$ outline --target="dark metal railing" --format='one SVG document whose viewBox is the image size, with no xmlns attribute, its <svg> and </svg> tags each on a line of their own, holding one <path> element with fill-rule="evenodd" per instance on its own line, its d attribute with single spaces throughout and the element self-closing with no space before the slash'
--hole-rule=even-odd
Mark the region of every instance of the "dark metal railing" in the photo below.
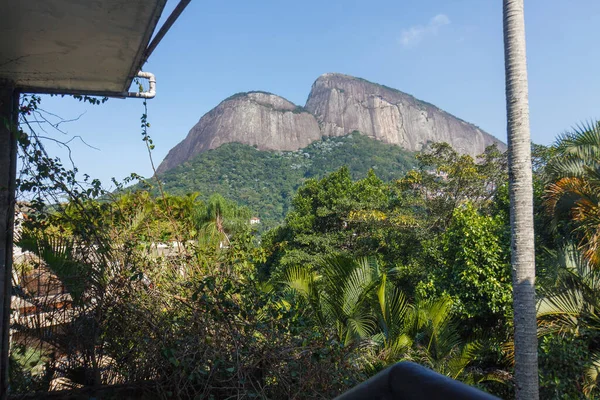
<svg viewBox="0 0 600 400">
<path fill-rule="evenodd" d="M 336 398 L 336 400 L 455 400 L 498 400 L 498 398 L 468 385 L 445 376 L 412 362 L 400 362 L 382 371 L 376 375 Z"/>
</svg>

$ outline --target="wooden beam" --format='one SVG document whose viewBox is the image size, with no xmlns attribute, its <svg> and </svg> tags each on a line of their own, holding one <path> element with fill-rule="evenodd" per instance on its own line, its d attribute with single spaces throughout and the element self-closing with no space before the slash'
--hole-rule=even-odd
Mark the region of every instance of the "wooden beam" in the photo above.
<svg viewBox="0 0 600 400">
<path fill-rule="evenodd" d="M 0 400 L 8 399 L 8 365 L 9 349 L 11 293 L 14 215 L 15 207 L 15 197 L 17 146 L 16 132 L 18 121 L 18 93 L 13 83 L 5 80 L 0 80 Z"/>
</svg>

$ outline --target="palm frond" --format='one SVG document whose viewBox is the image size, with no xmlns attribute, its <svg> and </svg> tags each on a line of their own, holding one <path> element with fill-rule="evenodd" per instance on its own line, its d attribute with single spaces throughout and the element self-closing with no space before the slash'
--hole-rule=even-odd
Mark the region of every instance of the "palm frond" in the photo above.
<svg viewBox="0 0 600 400">
<path fill-rule="evenodd" d="M 598 160 L 600 155 L 600 124 L 597 122 L 587 121 L 589 122 L 582 123 L 573 128 L 571 132 L 563 133 L 557 138 L 556 147 L 559 153 L 571 155 L 583 159 L 594 159 Z"/>
<path fill-rule="evenodd" d="M 384 318 L 387 334 L 390 340 L 395 340 L 395 338 L 399 336 L 407 330 L 408 324 L 408 315 L 412 310 L 403 292 L 396 288 L 388 289 L 388 299 L 387 304 L 388 306 L 385 311 Z"/>
<path fill-rule="evenodd" d="M 592 361 L 590 366 L 586 369 L 585 373 L 583 391 L 587 398 L 593 398 L 593 392 L 597 389 L 600 376 L 600 353 L 594 353 L 592 356 Z"/>
<path fill-rule="evenodd" d="M 387 300 L 386 292 L 387 276 L 386 274 L 383 274 L 378 288 L 377 289 L 377 294 L 378 302 L 381 312 L 383 316 L 384 320 L 386 320 Z"/>
<path fill-rule="evenodd" d="M 547 288 L 541 288 L 539 293 L 543 296 L 538 300 L 537 308 L 538 330 L 538 336 L 552 335 L 557 334 L 562 335 L 567 333 L 578 336 L 600 331 L 600 270 L 594 267 L 589 260 L 582 257 L 574 246 L 569 245 L 562 251 L 561 264 L 555 287 Z"/>
<path fill-rule="evenodd" d="M 316 278 L 316 274 L 308 269 L 307 267 L 295 266 L 287 268 L 280 280 L 279 283 L 283 284 L 288 288 L 296 292 L 301 296 L 308 300 L 314 292 L 314 285 Z"/>
<path fill-rule="evenodd" d="M 454 379 L 458 379 L 463 373 L 465 369 L 469 364 L 475 360 L 477 353 L 481 348 L 480 342 L 472 342 L 466 344 L 449 359 L 447 363 L 447 371 L 446 375 Z"/>
<path fill-rule="evenodd" d="M 387 354 L 388 360 L 395 362 L 399 361 L 400 357 L 406 354 L 410 350 L 414 343 L 414 341 L 412 337 L 406 333 L 398 335 L 391 340 L 387 342 L 386 347 Z"/>
<path fill-rule="evenodd" d="M 579 291 L 574 290 L 549 297 L 545 297 L 538 302 L 538 308 L 537 315 L 540 325 L 545 326 L 551 325 L 559 331 L 576 331 L 579 326 L 579 319 L 583 310 L 583 296 Z"/>
<path fill-rule="evenodd" d="M 584 253 L 587 259 L 600 264 L 600 122 L 587 122 L 576 127 L 570 132 L 561 135 L 554 146 L 555 154 L 545 167 L 546 178 L 550 183 L 546 186 L 545 197 L 545 203 L 548 211 L 554 215 L 555 223 L 560 220 L 565 220 L 573 223 L 581 241 L 579 247 Z"/>
<path fill-rule="evenodd" d="M 367 264 L 358 262 L 350 258 L 342 256 L 329 257 L 325 259 L 322 266 L 323 276 L 323 298 L 328 304 L 328 308 L 333 312 L 339 316 L 349 316 L 353 314 L 355 309 L 361 306 L 362 302 L 371 286 L 372 276 L 370 268 Z"/>
<path fill-rule="evenodd" d="M 347 320 L 347 328 L 346 345 L 351 343 L 355 340 L 365 339 L 371 336 L 374 332 L 376 324 L 374 318 L 367 311 L 362 313 L 357 313 L 349 318 Z"/>
<path fill-rule="evenodd" d="M 44 234 L 36 238 L 35 252 L 43 261 L 46 267 L 59 278 L 76 303 L 81 301 L 85 290 L 91 288 L 100 288 L 106 283 L 105 270 L 102 256 L 99 252 L 96 246 L 85 244 L 77 244 L 73 238 L 57 235 L 48 235 Z"/>
<path fill-rule="evenodd" d="M 546 166 L 546 174 L 553 178 L 562 177 L 571 177 L 580 178 L 584 176 L 586 171 L 585 167 L 586 165 L 584 161 L 580 159 L 576 158 L 572 156 L 564 156 L 554 160 Z"/>
</svg>

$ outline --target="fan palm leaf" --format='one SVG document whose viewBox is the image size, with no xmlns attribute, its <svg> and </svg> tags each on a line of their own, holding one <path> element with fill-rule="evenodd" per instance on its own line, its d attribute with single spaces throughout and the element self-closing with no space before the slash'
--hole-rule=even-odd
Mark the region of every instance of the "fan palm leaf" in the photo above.
<svg viewBox="0 0 600 400">
<path fill-rule="evenodd" d="M 600 353 L 594 353 L 592 356 L 592 360 L 588 368 L 586 369 L 585 374 L 583 391 L 587 398 L 592 398 L 593 392 L 597 389 L 600 378 Z"/>
<path fill-rule="evenodd" d="M 581 330 L 592 331 L 600 329 L 600 272 L 590 261 L 580 257 L 574 248 L 570 247 L 564 251 L 568 254 L 565 258 L 566 265 L 563 267 L 556 286 L 549 289 L 541 289 L 542 296 L 538 303 L 538 325 L 540 329 L 540 334 L 544 334 L 556 332 L 561 333 L 570 332 L 578 335 Z"/>
<path fill-rule="evenodd" d="M 587 367 L 582 373 L 584 380 L 583 392 L 588 397 L 593 396 L 597 389 L 600 367 L 600 354 L 595 343 L 600 339 L 600 271 L 587 259 L 579 255 L 573 245 L 564 250 L 566 254 L 564 258 L 565 263 L 562 267 L 555 287 L 540 290 L 542 296 L 538 303 L 538 336 L 567 334 L 584 339 L 589 343 L 592 353 Z"/>
<path fill-rule="evenodd" d="M 579 234 L 580 246 L 587 258 L 595 263 L 600 263 L 600 122 L 582 124 L 570 132 L 561 135 L 555 145 L 556 154 L 547 165 L 545 169 L 546 178 L 550 183 L 546 186 L 545 199 L 547 210 L 555 216 L 556 221 L 564 219 L 574 222 L 574 231 Z"/>
<path fill-rule="evenodd" d="M 89 289 L 101 290 L 106 284 L 107 274 L 105 258 L 106 254 L 101 254 L 96 245 L 76 243 L 75 239 L 67 236 L 43 233 L 29 239 L 29 249 L 39 256 L 47 268 L 56 275 L 65 287 L 67 292 L 71 295 L 74 302 L 78 303 L 82 301 L 84 292 Z"/>
</svg>

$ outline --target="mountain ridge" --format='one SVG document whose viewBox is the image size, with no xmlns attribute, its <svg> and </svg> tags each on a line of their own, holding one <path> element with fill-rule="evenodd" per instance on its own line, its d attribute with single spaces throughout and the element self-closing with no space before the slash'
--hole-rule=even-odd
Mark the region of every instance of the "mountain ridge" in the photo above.
<svg viewBox="0 0 600 400">
<path fill-rule="evenodd" d="M 187 137 L 181 142 L 171 149 L 157 169 L 157 173 L 161 174 L 177 166 L 196 155 L 208 150 L 216 148 L 225 143 L 237 142 L 257 147 L 261 150 L 291 151 L 300 149 L 321 138 L 320 130 L 317 122 L 313 115 L 307 112 L 298 112 L 298 106 L 282 97 L 267 92 L 254 91 L 235 94 L 224 100 L 203 116 L 200 120 L 190 131 Z"/>
<path fill-rule="evenodd" d="M 396 144 L 411 151 L 421 151 L 429 142 L 447 142 L 458 151 L 476 157 L 488 146 L 495 143 L 503 150 L 506 146 L 501 141 L 474 125 L 454 116 L 438 107 L 399 90 L 351 76 L 337 73 L 322 74 L 313 84 L 305 108 L 317 117 L 323 136 L 339 136 L 357 130 L 369 137 L 388 143 Z"/>
<path fill-rule="evenodd" d="M 447 142 L 460 152 L 474 156 L 478 155 L 489 145 L 496 143 L 502 151 L 506 148 L 504 143 L 481 129 L 433 105 L 397 89 L 348 75 L 336 73 L 326 73 L 317 78 L 312 86 L 305 106 L 300 106 L 276 94 L 257 90 L 237 93 L 223 100 L 214 108 L 202 116 L 181 142 L 171 149 L 156 171 L 161 174 L 208 150 L 217 148 L 226 143 L 241 143 L 256 147 L 260 150 L 281 151 L 294 151 L 304 148 L 323 138 L 344 136 L 356 131 L 371 138 L 390 144 L 396 144 L 410 151 L 419 151 L 429 143 L 442 141 Z"/>
</svg>

